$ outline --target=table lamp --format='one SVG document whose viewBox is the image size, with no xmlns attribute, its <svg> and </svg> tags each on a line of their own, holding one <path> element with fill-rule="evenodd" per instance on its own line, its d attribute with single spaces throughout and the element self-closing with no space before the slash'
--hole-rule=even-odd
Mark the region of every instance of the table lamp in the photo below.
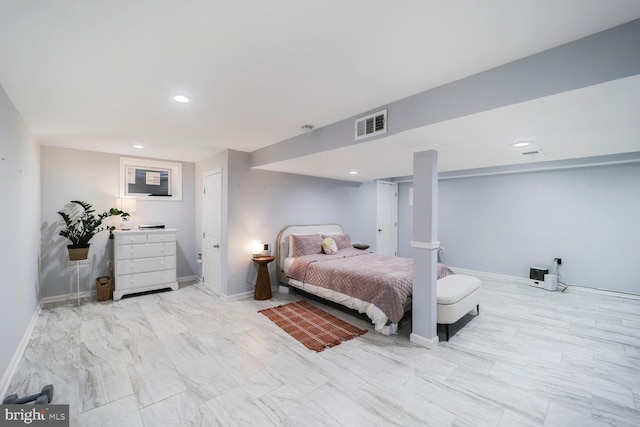
<svg viewBox="0 0 640 427">
<path fill-rule="evenodd" d="M 258 258 L 260 257 L 263 250 L 263 246 L 260 240 L 254 240 L 251 245 L 252 250 L 253 258 Z"/>
<path fill-rule="evenodd" d="M 131 224 L 130 220 L 132 219 L 132 215 L 136 210 L 136 199 L 132 199 L 116 199 L 116 208 L 122 211 L 130 214 L 130 217 L 123 217 L 123 221 L 120 225 L 121 230 L 127 231 L 131 229 Z"/>
</svg>

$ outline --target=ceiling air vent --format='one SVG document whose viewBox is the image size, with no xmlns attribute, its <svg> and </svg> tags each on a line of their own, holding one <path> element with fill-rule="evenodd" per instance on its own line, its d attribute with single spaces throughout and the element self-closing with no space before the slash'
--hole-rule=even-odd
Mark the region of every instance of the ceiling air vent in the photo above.
<svg viewBox="0 0 640 427">
<path fill-rule="evenodd" d="M 387 129 L 387 109 L 355 120 L 355 140 L 358 140 L 376 135 L 386 133 Z"/>
</svg>

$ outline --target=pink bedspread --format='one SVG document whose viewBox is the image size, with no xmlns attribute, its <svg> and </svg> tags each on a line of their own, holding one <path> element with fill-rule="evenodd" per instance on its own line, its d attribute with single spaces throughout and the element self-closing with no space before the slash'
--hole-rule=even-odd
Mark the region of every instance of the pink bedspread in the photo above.
<svg viewBox="0 0 640 427">
<path fill-rule="evenodd" d="M 296 259 L 289 269 L 287 276 L 299 281 L 330 289 L 376 305 L 393 323 L 397 323 L 404 314 L 403 305 L 412 292 L 412 282 L 413 270 L 412 259 L 393 257 L 375 254 L 352 248 L 346 248 L 333 255 L 316 254 L 303 256 Z M 454 273 L 445 266 L 439 263 L 438 270 L 438 278 Z"/>
</svg>

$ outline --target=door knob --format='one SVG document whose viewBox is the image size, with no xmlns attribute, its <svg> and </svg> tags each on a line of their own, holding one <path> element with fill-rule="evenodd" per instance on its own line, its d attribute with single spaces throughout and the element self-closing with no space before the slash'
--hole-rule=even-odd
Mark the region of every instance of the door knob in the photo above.
<svg viewBox="0 0 640 427">
<path fill-rule="evenodd" d="M 213 248 L 220 248 L 220 245 L 219 244 L 215 244 L 214 243 Z"/>
<path fill-rule="evenodd" d="M 378 232 L 382 232 L 382 229 L 378 229 Z"/>
</svg>

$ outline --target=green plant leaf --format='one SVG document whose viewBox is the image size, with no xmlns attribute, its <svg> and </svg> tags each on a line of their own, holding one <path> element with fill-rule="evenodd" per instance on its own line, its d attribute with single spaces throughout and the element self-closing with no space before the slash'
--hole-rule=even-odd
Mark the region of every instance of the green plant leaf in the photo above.
<svg viewBox="0 0 640 427">
<path fill-rule="evenodd" d="M 110 226 L 102 225 L 103 220 L 111 216 L 120 216 L 124 218 L 129 217 L 129 213 L 113 208 L 100 214 L 96 215 L 92 205 L 88 202 L 76 200 L 70 202 L 78 206 L 77 212 L 74 210 L 68 213 L 63 211 L 56 212 L 62 217 L 65 224 L 65 228 L 59 232 L 59 235 L 64 237 L 71 241 L 72 245 L 88 245 L 91 239 L 98 233 L 107 230 L 112 231 L 116 227 Z"/>
</svg>

